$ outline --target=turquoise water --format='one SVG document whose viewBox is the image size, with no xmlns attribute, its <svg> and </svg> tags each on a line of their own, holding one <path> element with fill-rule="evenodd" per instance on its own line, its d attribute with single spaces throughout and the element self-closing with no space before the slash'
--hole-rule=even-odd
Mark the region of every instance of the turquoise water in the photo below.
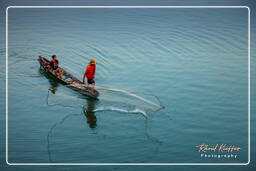
<svg viewBox="0 0 256 171">
<path fill-rule="evenodd" d="M 8 66 L 9 72 L 8 89 L 9 93 L 8 132 L 8 162 L 13 163 L 145 163 L 246 163 L 248 159 L 248 53 L 247 36 L 248 32 L 247 19 L 248 12 L 246 8 L 236 9 L 14 9 L 10 8 L 9 13 L 9 45 Z M 97 62 L 96 82 L 101 95 L 98 101 L 92 100 L 82 96 L 50 78 L 41 71 L 36 57 L 40 55 L 50 58 L 53 53 L 57 55 L 62 67 L 81 80 L 85 67 L 92 56 Z M 201 158 L 195 146 L 202 143 L 211 144 L 228 144 L 241 147 L 236 159 Z"/>
</svg>

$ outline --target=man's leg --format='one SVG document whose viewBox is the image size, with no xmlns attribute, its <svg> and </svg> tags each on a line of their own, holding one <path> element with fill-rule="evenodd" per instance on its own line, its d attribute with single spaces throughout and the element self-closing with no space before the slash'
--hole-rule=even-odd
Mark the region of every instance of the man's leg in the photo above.
<svg viewBox="0 0 256 171">
<path fill-rule="evenodd" d="M 88 91 L 89 83 L 86 83 L 85 91 Z"/>
<path fill-rule="evenodd" d="M 92 84 L 92 92 L 94 92 L 95 82 Z"/>
<path fill-rule="evenodd" d="M 53 74 L 56 76 L 59 76 L 59 70 L 57 69 L 55 70 L 53 70 Z"/>
<path fill-rule="evenodd" d="M 57 76 L 62 76 L 63 72 L 62 74 L 62 70 L 58 69 L 56 71 Z"/>
</svg>

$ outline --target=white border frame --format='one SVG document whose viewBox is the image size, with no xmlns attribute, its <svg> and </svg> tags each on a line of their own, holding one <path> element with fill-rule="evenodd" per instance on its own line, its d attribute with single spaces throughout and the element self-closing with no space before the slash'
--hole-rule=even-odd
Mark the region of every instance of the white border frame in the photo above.
<svg viewBox="0 0 256 171">
<path fill-rule="evenodd" d="M 250 8 L 247 6 L 8 6 L 6 9 L 6 163 L 9 165 L 248 165 L 250 162 L 250 66 L 250 12 Z M 8 10 L 11 8 L 247 8 L 248 12 L 248 162 L 246 163 L 9 163 L 8 160 Z"/>
</svg>

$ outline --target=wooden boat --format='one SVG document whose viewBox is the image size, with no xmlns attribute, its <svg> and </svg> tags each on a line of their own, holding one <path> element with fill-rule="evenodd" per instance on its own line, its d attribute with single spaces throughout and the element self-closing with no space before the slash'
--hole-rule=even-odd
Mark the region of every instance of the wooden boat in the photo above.
<svg viewBox="0 0 256 171">
<path fill-rule="evenodd" d="M 81 81 L 74 76 L 63 69 L 64 68 L 59 67 L 59 68 L 62 72 L 62 74 L 58 75 L 58 76 L 53 73 L 53 70 L 49 70 L 48 67 L 48 66 L 50 63 L 50 61 L 45 58 L 41 56 L 39 56 L 38 59 L 39 62 L 41 67 L 44 71 L 48 73 L 59 81 L 63 84 L 72 89 L 76 91 L 77 91 L 82 94 L 93 98 L 97 98 L 98 97 L 100 93 L 96 90 L 92 91 L 91 88 L 88 88 L 87 92 L 85 89 L 85 84 L 81 83 L 83 82 Z"/>
</svg>

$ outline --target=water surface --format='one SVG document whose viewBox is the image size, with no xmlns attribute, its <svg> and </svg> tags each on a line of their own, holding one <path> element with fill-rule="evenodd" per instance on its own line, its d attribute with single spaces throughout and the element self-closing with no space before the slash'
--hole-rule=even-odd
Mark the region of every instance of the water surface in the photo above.
<svg viewBox="0 0 256 171">
<path fill-rule="evenodd" d="M 81 163 L 100 162 L 104 163 L 123 162 L 133 163 L 144 162 L 174 163 L 211 162 L 247 162 L 248 126 L 248 33 L 247 18 L 248 12 L 246 8 L 236 9 L 20 9 L 10 8 L 9 13 L 9 53 L 8 58 L 9 78 L 8 82 L 9 100 L 8 124 L 9 162 L 16 163 L 47 163 L 52 162 Z M 101 93 L 99 100 L 94 100 L 84 97 L 52 79 L 40 70 L 37 58 L 40 54 L 49 58 L 53 53 L 57 55 L 62 67 L 81 80 L 85 67 L 92 56 L 97 62 L 96 82 Z M 223 143 L 239 146 L 241 150 L 237 159 L 213 159 L 201 158 L 195 146 L 202 143 L 211 144 L 219 144 Z"/>
</svg>

